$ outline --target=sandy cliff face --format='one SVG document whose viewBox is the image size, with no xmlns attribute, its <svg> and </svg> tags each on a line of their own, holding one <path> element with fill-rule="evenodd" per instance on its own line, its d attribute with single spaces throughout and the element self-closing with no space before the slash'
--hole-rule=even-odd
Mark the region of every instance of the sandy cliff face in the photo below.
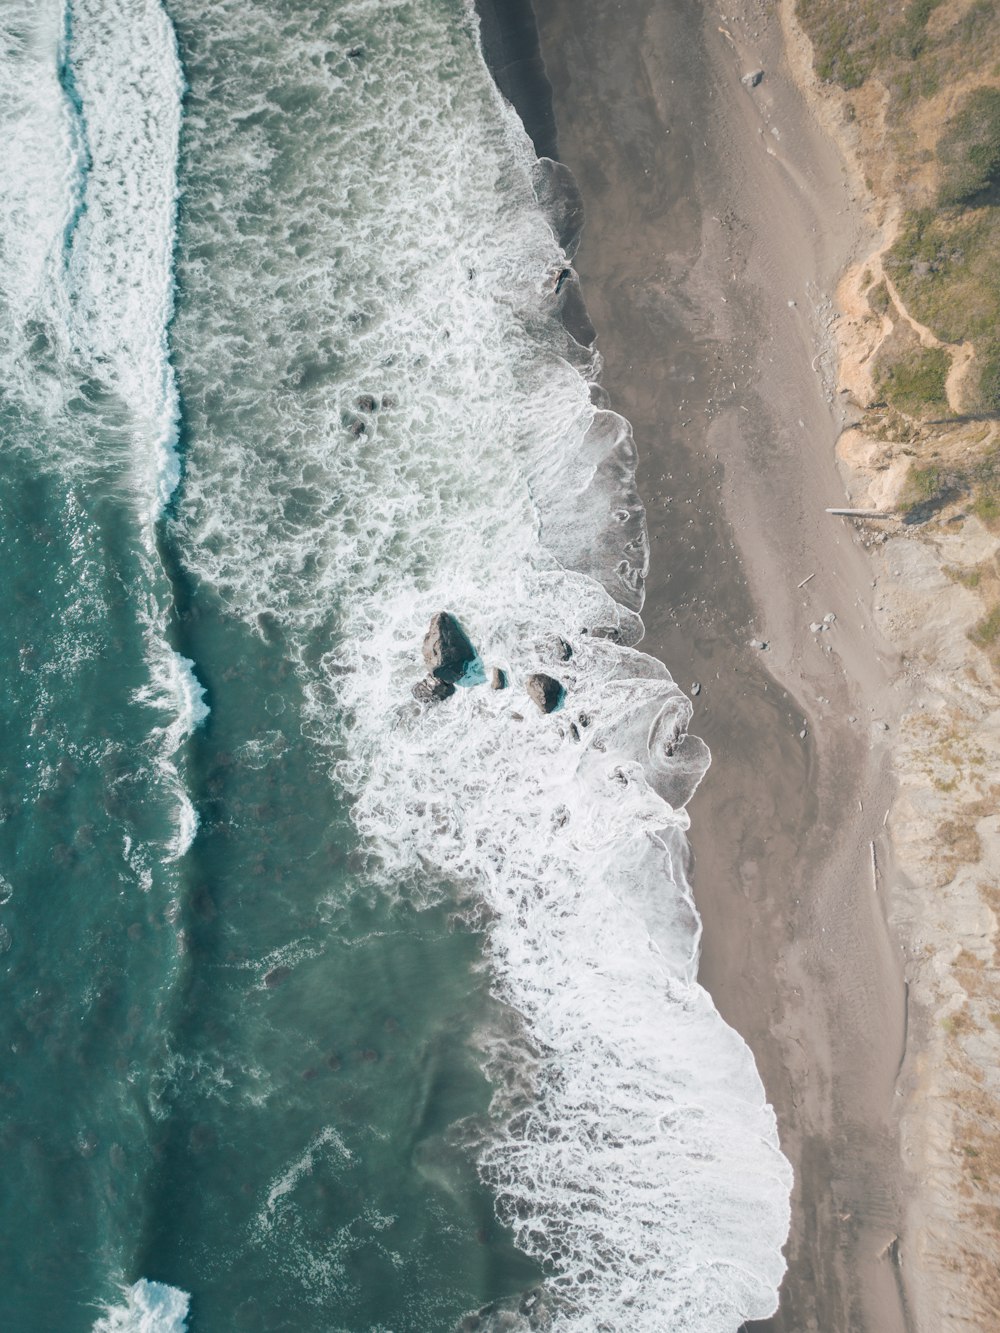
<svg viewBox="0 0 1000 1333">
<path fill-rule="evenodd" d="M 896 860 L 883 891 L 905 955 L 909 1002 L 907 1054 L 898 1080 L 904 1169 L 911 1200 L 899 1251 L 912 1325 L 923 1333 L 944 1329 L 995 1330 L 1000 1324 L 1000 717 L 996 648 L 1000 635 L 1000 545 L 996 515 L 974 483 L 1000 444 L 996 414 L 973 411 L 976 352 L 970 342 L 948 342 L 909 310 L 886 257 L 899 236 L 906 210 L 935 184 L 926 159 L 902 164 L 877 65 L 850 94 L 816 75 L 816 52 L 798 21 L 795 0 L 782 0 L 790 61 L 819 118 L 838 142 L 879 235 L 878 245 L 845 273 L 837 294 L 838 391 L 851 406 L 854 423 L 838 441 L 838 457 L 850 505 L 883 510 L 892 517 L 865 525 L 877 587 L 876 624 L 899 652 L 911 702 L 892 742 L 898 790 L 887 820 Z M 886 403 L 885 349 L 894 347 L 943 367 L 942 401 L 937 412 Z M 944 87 L 921 104 L 912 132 L 929 142 L 961 89 Z M 956 22 L 970 5 L 946 0 L 930 16 L 937 26 Z"/>
</svg>

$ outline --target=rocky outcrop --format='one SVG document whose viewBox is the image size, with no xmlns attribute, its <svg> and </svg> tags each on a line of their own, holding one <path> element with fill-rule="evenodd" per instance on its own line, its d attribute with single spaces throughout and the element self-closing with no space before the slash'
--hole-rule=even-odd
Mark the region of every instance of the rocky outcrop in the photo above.
<svg viewBox="0 0 1000 1333">
<path fill-rule="evenodd" d="M 544 673 L 536 673 L 527 677 L 525 681 L 525 688 L 528 695 L 543 713 L 550 713 L 556 710 L 562 702 L 565 696 L 565 688 L 558 680 Z"/>
<path fill-rule="evenodd" d="M 455 684 L 430 676 L 418 682 L 412 688 L 412 695 L 418 702 L 423 703 L 441 702 L 451 697 L 455 692 Z"/>
<path fill-rule="evenodd" d="M 423 643 L 423 656 L 431 675 L 438 680 L 455 684 L 461 680 L 478 659 L 477 652 L 456 618 L 448 612 L 438 612 L 433 616 Z"/>
<path fill-rule="evenodd" d="M 507 677 L 505 672 L 499 667 L 493 667 L 491 671 L 490 680 L 490 685 L 492 690 L 501 690 L 507 688 Z"/>
</svg>

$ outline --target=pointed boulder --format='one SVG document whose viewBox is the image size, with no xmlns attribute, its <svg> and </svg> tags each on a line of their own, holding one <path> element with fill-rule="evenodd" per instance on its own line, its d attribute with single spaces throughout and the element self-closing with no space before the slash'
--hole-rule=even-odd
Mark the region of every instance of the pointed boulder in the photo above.
<svg viewBox="0 0 1000 1333">
<path fill-rule="evenodd" d="M 565 689 L 561 682 L 550 676 L 543 673 L 537 673 L 527 677 L 525 681 L 525 688 L 528 695 L 543 713 L 550 713 L 559 707 L 565 696 Z"/>
<path fill-rule="evenodd" d="M 431 675 L 439 680 L 454 684 L 460 681 L 477 661 L 477 652 L 456 618 L 448 612 L 438 612 L 433 617 L 423 642 L 423 656 Z"/>
</svg>

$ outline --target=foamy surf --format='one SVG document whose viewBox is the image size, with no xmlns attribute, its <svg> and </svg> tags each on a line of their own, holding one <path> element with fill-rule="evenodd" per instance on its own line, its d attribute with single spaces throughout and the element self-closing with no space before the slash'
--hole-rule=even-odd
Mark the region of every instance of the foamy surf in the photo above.
<svg viewBox="0 0 1000 1333">
<path fill-rule="evenodd" d="M 108 1307 L 93 1324 L 92 1333 L 187 1333 L 190 1298 L 189 1294 L 177 1288 L 158 1282 L 141 1279 L 130 1287 L 122 1288 L 122 1304 Z"/>
<path fill-rule="evenodd" d="M 367 848 L 370 885 L 423 902 L 456 897 L 482 924 L 495 993 L 512 1022 L 478 1039 L 495 1092 L 490 1126 L 469 1127 L 482 1173 L 519 1244 L 550 1273 L 541 1302 L 553 1328 L 723 1333 L 776 1308 L 791 1177 L 752 1057 L 695 981 L 700 926 L 685 876 L 687 801 L 708 766 L 707 749 L 686 731 L 692 708 L 662 665 L 636 649 L 648 551 L 629 423 L 595 405 L 599 358 L 568 335 L 559 318 L 559 281 L 567 262 L 533 190 L 536 165 L 521 125 L 499 98 L 481 60 L 467 6 L 450 7 L 348 5 L 316 36 L 290 41 L 266 4 L 243 7 L 244 30 L 269 53 L 269 78 L 296 89 L 294 118 L 262 104 L 255 83 L 228 80 L 224 112 L 197 118 L 191 143 L 205 197 L 221 174 L 235 198 L 257 201 L 239 220 L 204 206 L 185 221 L 187 251 L 219 260 L 181 262 L 185 293 L 175 332 L 191 430 L 189 468 L 175 530 L 189 569 L 252 626 L 278 624 L 303 677 L 307 732 L 326 753 Z M 435 708 L 412 700 L 428 618 L 442 608 L 459 615 L 486 665 L 504 668 L 510 689 L 465 688 Z M 524 693 L 525 676 L 538 669 L 556 674 L 567 689 L 564 709 L 543 717 Z M 200 53 L 212 78 L 226 70 L 226 6 L 210 5 Z M 227 389 L 225 420 L 205 406 L 221 379 Z"/>
<path fill-rule="evenodd" d="M 53 294 L 72 352 L 119 395 L 130 413 L 132 487 L 147 525 L 156 522 L 181 476 L 177 451 L 178 398 L 166 338 L 173 307 L 173 262 L 178 148 L 183 85 L 173 28 L 158 0 L 78 0 L 69 12 L 63 56 L 67 114 L 75 124 L 73 157 L 83 168 L 78 200 L 72 200 L 61 266 L 53 274 Z"/>
</svg>

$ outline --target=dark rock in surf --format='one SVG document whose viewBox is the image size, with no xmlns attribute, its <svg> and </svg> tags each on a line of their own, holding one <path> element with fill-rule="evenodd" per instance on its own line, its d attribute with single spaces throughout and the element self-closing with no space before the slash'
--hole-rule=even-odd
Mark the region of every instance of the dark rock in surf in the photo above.
<svg viewBox="0 0 1000 1333">
<path fill-rule="evenodd" d="M 492 690 L 504 690 L 507 686 L 507 677 L 505 672 L 499 667 L 495 667 L 491 669 L 490 684 Z"/>
<path fill-rule="evenodd" d="M 367 433 L 367 424 L 362 418 L 353 418 L 348 423 L 347 429 L 354 438 L 359 438 Z"/>
<path fill-rule="evenodd" d="M 570 268 L 563 268 L 558 275 L 555 286 L 555 291 L 557 295 L 561 292 L 563 287 L 572 274 Z"/>
<path fill-rule="evenodd" d="M 527 694 L 543 713 L 550 713 L 559 707 L 565 696 L 565 688 L 558 680 L 544 673 L 536 673 L 526 678 L 525 687 Z"/>
<path fill-rule="evenodd" d="M 416 683 L 412 688 L 412 695 L 418 702 L 423 703 L 441 702 L 451 697 L 455 692 L 455 687 L 452 683 L 430 676 Z"/>
<path fill-rule="evenodd" d="M 384 410 L 393 408 L 396 404 L 396 399 L 390 395 L 383 395 L 381 402 L 381 408 Z"/>
<path fill-rule="evenodd" d="M 356 400 L 356 407 L 361 411 L 370 414 L 376 412 L 378 405 L 377 400 L 371 395 L 360 395 Z"/>
<path fill-rule="evenodd" d="M 433 677 L 454 684 L 461 680 L 477 660 L 477 652 L 456 618 L 448 612 L 438 612 L 433 616 L 422 646 L 423 657 Z"/>
<path fill-rule="evenodd" d="M 265 987 L 271 989 L 280 985 L 291 976 L 292 969 L 287 966 L 279 966 L 272 969 L 266 973 L 263 979 Z"/>
<path fill-rule="evenodd" d="M 562 661 L 567 661 L 571 659 L 573 655 L 573 650 L 571 645 L 564 638 L 557 636 L 554 642 L 554 646 L 555 656 Z"/>
</svg>

